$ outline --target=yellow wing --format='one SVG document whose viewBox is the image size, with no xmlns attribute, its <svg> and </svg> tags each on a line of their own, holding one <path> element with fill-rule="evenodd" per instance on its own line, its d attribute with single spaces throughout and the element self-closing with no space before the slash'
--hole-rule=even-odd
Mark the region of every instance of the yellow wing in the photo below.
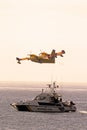
<svg viewBox="0 0 87 130">
<path fill-rule="evenodd" d="M 49 59 L 49 54 L 45 53 L 46 52 L 42 52 L 41 54 L 40 52 L 39 58 L 48 59 Z"/>
</svg>

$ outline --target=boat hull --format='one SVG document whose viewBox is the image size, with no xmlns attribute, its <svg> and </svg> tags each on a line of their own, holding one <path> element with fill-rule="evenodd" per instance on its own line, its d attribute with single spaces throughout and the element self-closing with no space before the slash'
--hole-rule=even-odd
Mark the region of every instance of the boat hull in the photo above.
<svg viewBox="0 0 87 130">
<path fill-rule="evenodd" d="M 20 105 L 14 104 L 15 105 L 11 104 L 11 106 L 13 106 L 16 110 L 20 111 L 33 112 L 54 112 L 58 113 L 63 112 L 75 112 L 76 111 L 76 107 L 75 106 L 69 107 L 70 106 L 65 107 L 61 107 L 54 105 L 56 106 L 51 105 L 53 106 L 49 105 L 51 106 L 45 105 L 46 106 L 42 105 L 22 105 L 18 104 Z"/>
</svg>

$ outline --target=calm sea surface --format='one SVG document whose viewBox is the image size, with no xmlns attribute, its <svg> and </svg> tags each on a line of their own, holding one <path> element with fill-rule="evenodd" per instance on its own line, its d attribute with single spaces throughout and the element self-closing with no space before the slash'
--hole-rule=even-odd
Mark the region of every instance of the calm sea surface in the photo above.
<svg viewBox="0 0 87 130">
<path fill-rule="evenodd" d="M 80 88 L 73 86 L 75 87 L 70 86 L 70 88 L 65 87 L 61 87 L 59 90 L 63 97 L 63 100 L 73 100 L 76 104 L 77 108 L 77 112 L 69 113 L 45 113 L 21 112 L 16 111 L 15 109 L 10 106 L 10 104 L 14 102 L 23 100 L 32 99 L 38 94 L 40 93 L 40 90 L 45 86 L 39 86 L 34 84 L 34 85 L 23 84 L 10 83 L 12 84 L 6 83 L 0 83 L 0 130 L 87 130 L 87 87 L 80 86 Z M 82 112 L 83 110 L 84 112 L 84 113 Z"/>
</svg>

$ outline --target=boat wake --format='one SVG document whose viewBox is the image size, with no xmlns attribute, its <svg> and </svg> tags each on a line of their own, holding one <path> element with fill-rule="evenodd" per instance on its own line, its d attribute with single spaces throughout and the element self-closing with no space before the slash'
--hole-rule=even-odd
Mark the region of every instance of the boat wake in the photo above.
<svg viewBox="0 0 87 130">
<path fill-rule="evenodd" d="M 86 114 L 87 114 L 87 111 L 79 111 L 79 113 Z"/>
</svg>

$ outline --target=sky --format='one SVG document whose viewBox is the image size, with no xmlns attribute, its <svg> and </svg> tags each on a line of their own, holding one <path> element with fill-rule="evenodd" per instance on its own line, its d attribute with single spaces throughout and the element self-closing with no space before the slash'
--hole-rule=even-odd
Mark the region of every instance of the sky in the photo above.
<svg viewBox="0 0 87 130">
<path fill-rule="evenodd" d="M 87 83 L 87 0 L 33 0 L 0 0 L 0 81 L 47 81 L 56 80 L 60 82 L 70 82 Z M 58 52 L 62 50 L 65 50 L 66 54 L 65 53 L 64 57 L 60 57 L 56 58 L 56 63 L 54 64 L 42 64 L 36 63 L 29 61 L 24 61 L 21 65 L 17 64 L 16 57 L 26 57 L 28 53 L 29 54 L 34 53 L 38 55 L 41 51 L 45 51 L 49 53 L 53 50 L 51 49 L 55 49 L 57 53 Z"/>
</svg>

